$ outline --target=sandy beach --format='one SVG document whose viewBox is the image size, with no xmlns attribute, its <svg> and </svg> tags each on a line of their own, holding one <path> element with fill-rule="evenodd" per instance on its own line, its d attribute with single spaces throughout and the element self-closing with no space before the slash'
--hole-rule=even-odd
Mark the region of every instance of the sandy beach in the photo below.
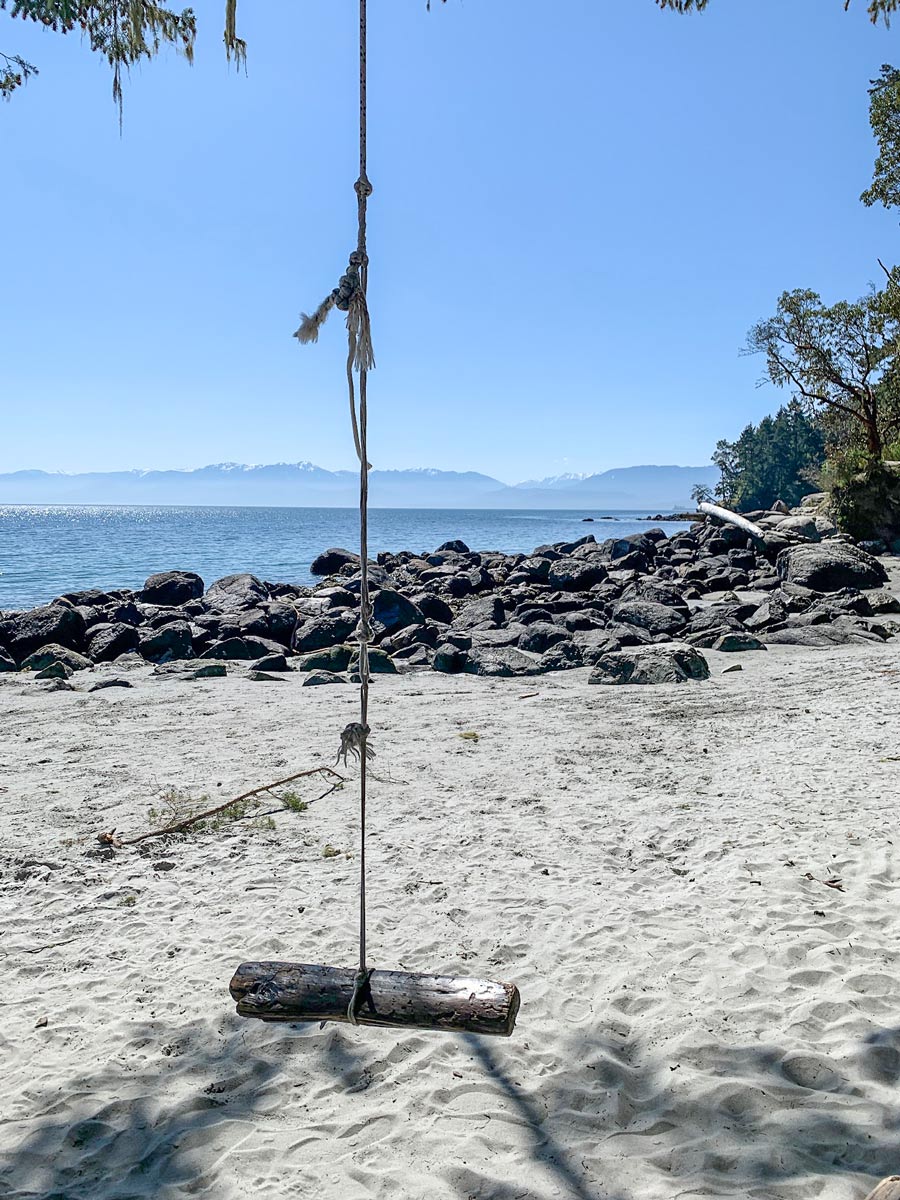
<svg viewBox="0 0 900 1200">
<path fill-rule="evenodd" d="M 95 834 L 114 826 L 126 836 L 149 829 L 148 810 L 169 787 L 215 800 L 308 767 L 333 763 L 341 727 L 356 714 L 355 687 L 301 688 L 302 677 L 253 683 L 236 668 L 224 679 L 184 681 L 142 665 L 127 671 L 131 689 L 45 693 L 30 678 L 1 677 L 3 1042 L 2 1191 L 10 1200 L 289 1197 L 527 1200 L 731 1196 L 852 1200 L 900 1165 L 896 1100 L 900 1051 L 896 782 L 900 776 L 900 639 L 881 645 L 709 655 L 710 682 L 650 687 L 588 687 L 586 669 L 526 681 L 423 674 L 378 678 L 372 689 L 372 739 L 377 751 L 370 815 L 370 959 L 379 966 L 513 979 L 523 994 L 518 1026 L 511 1040 L 340 1027 L 269 1025 L 236 1017 L 227 984 L 239 961 L 264 957 L 353 965 L 356 933 L 356 791 L 354 783 L 261 831 L 244 824 L 97 856 Z M 92 679 L 124 675 L 114 663 L 94 670 Z"/>
</svg>

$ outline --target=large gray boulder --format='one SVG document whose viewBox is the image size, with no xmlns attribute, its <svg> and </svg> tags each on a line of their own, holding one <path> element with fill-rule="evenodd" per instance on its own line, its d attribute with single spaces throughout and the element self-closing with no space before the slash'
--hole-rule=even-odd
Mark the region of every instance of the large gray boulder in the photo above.
<svg viewBox="0 0 900 1200">
<path fill-rule="evenodd" d="M 671 635 L 683 629 L 687 623 L 684 615 L 677 610 L 651 600 L 637 599 L 618 602 L 612 609 L 612 618 L 616 623 L 631 625 L 644 629 L 654 635 L 662 634 Z"/>
<path fill-rule="evenodd" d="M 684 643 L 667 643 L 623 649 L 603 655 L 597 660 L 589 680 L 590 684 L 646 684 L 681 683 L 691 680 L 705 680 L 709 678 L 709 667 L 703 655 L 692 646 Z"/>
<path fill-rule="evenodd" d="M 157 663 L 169 662 L 174 659 L 185 659 L 193 656 L 191 628 L 187 621 L 179 620 L 157 629 L 153 629 L 140 633 L 139 638 L 138 651 L 145 660 Z"/>
<path fill-rule="evenodd" d="M 330 548 L 319 555 L 314 559 L 310 567 L 310 571 L 313 575 L 326 576 L 339 572 L 344 565 L 352 564 L 357 565 L 360 561 L 359 555 L 342 548 Z"/>
<path fill-rule="evenodd" d="M 93 664 L 90 659 L 70 648 L 52 644 L 48 644 L 28 656 L 22 663 L 22 669 L 41 672 L 50 667 L 57 664 L 65 666 L 70 672 L 92 668 Z"/>
<path fill-rule="evenodd" d="M 181 605 L 203 596 L 204 584 L 202 579 L 197 573 L 181 570 L 171 570 L 154 574 L 147 578 L 139 597 L 142 602 L 168 607 Z"/>
<path fill-rule="evenodd" d="M 828 540 L 822 543 L 797 546 L 782 550 L 777 559 L 776 570 L 782 580 L 799 584 L 820 592 L 834 592 L 846 587 L 865 588 L 878 587 L 889 579 L 886 570 L 877 559 L 855 546 L 835 540 Z"/>
<path fill-rule="evenodd" d="M 97 624 L 89 630 L 87 640 L 87 654 L 95 662 L 103 662 L 112 661 L 121 654 L 137 649 L 139 638 L 138 630 L 132 625 L 121 622 Z"/>
<path fill-rule="evenodd" d="M 0 621 L 0 642 L 6 646 L 11 656 L 19 663 L 44 645 L 52 644 L 80 650 L 84 643 L 85 627 L 83 618 L 74 608 L 60 604 L 50 604 L 27 611 L 10 613 Z"/>
<path fill-rule="evenodd" d="M 208 609 L 224 612 L 231 611 L 240 611 L 257 608 L 269 598 L 268 591 L 264 584 L 256 577 L 248 573 L 240 573 L 224 577 L 212 583 L 206 593 L 205 600 Z"/>
<path fill-rule="evenodd" d="M 314 617 L 304 622 L 296 628 L 293 638 L 293 649 L 298 653 L 302 654 L 345 643 L 355 631 L 358 623 L 356 613 L 349 610 L 340 610 L 333 615 Z"/>
<path fill-rule="evenodd" d="M 488 677 L 505 677 L 535 675 L 542 672 L 539 663 L 521 651 L 512 647 L 500 648 L 473 648 L 468 654 L 466 663 L 463 669 L 468 673 Z"/>
<path fill-rule="evenodd" d="M 394 590 L 382 588 L 375 595 L 372 602 L 372 628 L 377 636 L 388 636 L 410 625 L 421 625 L 425 619 L 423 613 L 416 605 Z"/>
</svg>

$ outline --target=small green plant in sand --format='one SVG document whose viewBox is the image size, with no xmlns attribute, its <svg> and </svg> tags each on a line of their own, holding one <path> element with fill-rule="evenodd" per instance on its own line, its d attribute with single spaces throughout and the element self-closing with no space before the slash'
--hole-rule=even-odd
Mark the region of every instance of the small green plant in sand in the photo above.
<svg viewBox="0 0 900 1200">
<path fill-rule="evenodd" d="M 480 738 L 480 734 L 476 731 L 464 731 L 457 734 L 461 739 L 477 743 Z"/>
<path fill-rule="evenodd" d="M 339 856 L 342 852 L 341 850 L 336 848 L 329 844 L 326 844 L 323 848 L 321 853 L 323 858 L 331 858 Z"/>
</svg>

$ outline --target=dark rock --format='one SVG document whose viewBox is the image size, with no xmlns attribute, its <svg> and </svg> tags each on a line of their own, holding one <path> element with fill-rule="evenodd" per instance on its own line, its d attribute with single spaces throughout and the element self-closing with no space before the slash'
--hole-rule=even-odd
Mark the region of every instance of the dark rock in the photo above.
<svg viewBox="0 0 900 1200">
<path fill-rule="evenodd" d="M 476 629 L 471 632 L 471 646 L 480 648 L 513 646 L 518 644 L 521 637 L 527 632 L 527 627 L 516 623 L 512 623 L 499 629 Z"/>
<path fill-rule="evenodd" d="M 846 587 L 865 588 L 877 587 L 888 579 L 887 572 L 879 560 L 852 545 L 830 539 L 821 543 L 794 547 L 779 554 L 776 564 L 777 573 L 784 580 L 798 583 L 820 592 L 834 592 Z"/>
<path fill-rule="evenodd" d="M 122 623 L 137 626 L 141 623 L 141 614 L 133 600 L 122 603 L 115 603 L 106 609 L 106 619 L 113 624 Z"/>
<path fill-rule="evenodd" d="M 262 682 L 284 682 L 284 678 L 262 671 L 251 669 L 248 673 L 246 677 L 249 681 Z"/>
<path fill-rule="evenodd" d="M 463 607 L 453 623 L 458 629 L 469 630 L 476 628 L 497 628 L 502 624 L 505 618 L 505 611 L 502 601 L 496 596 L 489 596 L 470 601 Z"/>
<path fill-rule="evenodd" d="M 207 609 L 223 612 L 230 611 L 239 611 L 257 608 L 269 598 L 264 584 L 252 574 L 240 573 L 224 577 L 214 582 L 206 592 L 205 601 Z"/>
<path fill-rule="evenodd" d="M 614 606 L 611 614 L 614 621 L 620 624 L 632 625 L 645 629 L 653 635 L 662 634 L 672 635 L 683 629 L 687 623 L 684 615 L 675 609 L 647 600 L 626 600 L 618 603 Z"/>
<path fill-rule="evenodd" d="M 71 668 L 62 662 L 58 661 L 54 661 L 38 671 L 35 675 L 35 680 L 63 679 L 67 679 L 71 677 L 74 672 Z"/>
<path fill-rule="evenodd" d="M 444 643 L 436 648 L 432 664 L 433 669 L 440 672 L 453 674 L 463 672 L 468 660 L 467 651 L 456 646 Z"/>
<path fill-rule="evenodd" d="M 23 612 L 11 613 L 0 619 L 0 643 L 5 645 L 12 658 L 20 662 L 45 645 L 52 644 L 80 650 L 84 643 L 85 628 L 83 618 L 71 607 L 61 604 L 51 604 Z"/>
<path fill-rule="evenodd" d="M 380 589 L 375 595 L 372 602 L 372 626 L 376 636 L 388 636 L 408 626 L 423 624 L 425 618 L 422 612 L 417 606 L 397 592 L 389 589 Z"/>
<path fill-rule="evenodd" d="M 741 663 L 735 663 L 723 669 L 722 674 L 726 674 L 731 673 L 738 672 L 743 670 Z"/>
<path fill-rule="evenodd" d="M 58 598 L 77 608 L 83 606 L 94 607 L 100 607 L 111 602 L 112 598 L 109 593 L 98 589 L 88 589 L 77 592 L 65 593 Z"/>
<path fill-rule="evenodd" d="M 784 644 L 823 648 L 838 645 L 870 643 L 883 641 L 879 635 L 852 622 L 844 620 L 832 623 L 801 627 L 788 627 L 766 632 L 766 641 L 770 644 Z"/>
<path fill-rule="evenodd" d="M 567 557 L 553 562 L 550 566 L 547 578 L 551 587 L 566 591 L 585 591 L 596 584 L 602 583 L 607 577 L 607 571 L 603 563 L 596 559 L 592 560 Z"/>
<path fill-rule="evenodd" d="M 356 568 L 360 562 L 359 555 L 341 548 L 331 548 L 318 555 L 313 561 L 310 567 L 310 571 L 313 575 L 326 576 L 335 574 L 341 571 L 344 566 L 351 565 Z"/>
<path fill-rule="evenodd" d="M 458 649 L 468 651 L 471 647 L 473 643 L 472 635 L 451 629 L 442 632 L 442 644 L 449 645 Z"/>
<path fill-rule="evenodd" d="M 301 686 L 317 686 L 333 684 L 342 684 L 347 681 L 339 675 L 323 670 L 313 670 L 306 674 L 302 682 Z"/>
<path fill-rule="evenodd" d="M 306 654 L 292 661 L 291 665 L 293 670 L 304 672 L 313 671 L 324 671 L 328 673 L 342 672 L 347 670 L 354 651 L 350 645 L 343 644 L 326 648 Z"/>
<path fill-rule="evenodd" d="M 681 642 L 619 650 L 603 656 L 596 663 L 588 683 L 599 684 L 643 684 L 682 683 L 691 679 L 704 680 L 709 678 L 709 669 L 705 658 L 692 646 Z"/>
<path fill-rule="evenodd" d="M 65 679 L 55 678 L 39 682 L 39 686 L 42 691 L 49 692 L 63 692 L 61 691 L 71 692 L 76 691 L 75 687 Z"/>
<path fill-rule="evenodd" d="M 566 630 L 557 625 L 548 623 L 536 623 L 527 626 L 524 633 L 518 638 L 518 645 L 521 650 L 533 653 L 542 654 L 558 643 L 570 640 Z"/>
<path fill-rule="evenodd" d="M 381 648 L 392 655 L 419 645 L 434 648 L 443 637 L 445 630 L 436 624 L 426 623 L 421 625 L 411 625 L 400 630 L 391 637 L 383 639 L 380 643 Z"/>
<path fill-rule="evenodd" d="M 251 670 L 261 672 L 285 672 L 291 670 L 283 653 L 272 653 L 264 656 L 251 664 Z"/>
<path fill-rule="evenodd" d="M 260 609 L 250 609 L 235 614 L 233 620 L 233 632 L 229 631 L 231 636 L 244 636 L 269 638 L 269 624 L 266 613 Z M 220 626 L 220 637 L 223 631 Z"/>
<path fill-rule="evenodd" d="M 193 669 L 188 672 L 188 678 L 194 679 L 219 678 L 227 676 L 227 669 L 224 663 L 218 662 L 208 662 Z"/>
<path fill-rule="evenodd" d="M 415 592 L 410 598 L 427 620 L 449 625 L 453 619 L 453 612 L 449 605 L 437 596 L 427 592 Z"/>
<path fill-rule="evenodd" d="M 147 579 L 139 596 L 142 601 L 162 606 L 179 606 L 202 596 L 204 589 L 203 579 L 194 572 L 179 570 L 172 570 L 153 574 Z"/>
<path fill-rule="evenodd" d="M 209 660 L 225 660 L 252 661 L 268 655 L 282 656 L 283 648 L 277 643 L 269 639 L 252 636 L 242 636 L 229 638 L 215 643 L 202 653 L 201 658 Z"/>
<path fill-rule="evenodd" d="M 23 670 L 42 671 L 54 664 L 63 664 L 71 672 L 87 669 L 93 666 L 92 660 L 79 653 L 61 645 L 48 644 L 44 646 L 27 657 L 21 664 Z"/>
<path fill-rule="evenodd" d="M 358 621 L 356 613 L 344 609 L 332 615 L 311 618 L 298 625 L 293 637 L 293 649 L 298 653 L 305 653 L 344 643 L 356 630 Z"/>
<path fill-rule="evenodd" d="M 541 672 L 550 672 L 578 668 L 584 665 L 584 659 L 582 650 L 574 641 L 569 640 L 555 644 L 542 655 L 539 664 Z"/>
<path fill-rule="evenodd" d="M 191 628 L 187 622 L 182 620 L 173 622 L 161 628 L 143 632 L 139 635 L 138 651 L 145 660 L 156 663 L 166 662 L 175 659 L 184 659 L 193 657 Z"/>
<path fill-rule="evenodd" d="M 13 660 L 0 650 L 0 673 L 11 672 L 18 670 L 17 664 Z"/>
<path fill-rule="evenodd" d="M 393 659 L 399 670 L 407 671 L 430 668 L 434 652 L 428 647 L 420 645 L 406 647 L 393 655 Z"/>
<path fill-rule="evenodd" d="M 900 613 L 900 600 L 888 590 L 881 590 L 873 593 L 869 593 L 868 598 L 871 609 L 874 614 L 887 614 Z"/>
<path fill-rule="evenodd" d="M 110 678 L 96 681 L 87 688 L 87 691 L 94 692 L 111 688 L 129 688 L 133 687 L 132 683 L 127 680 L 118 678 Z"/>
<path fill-rule="evenodd" d="M 368 652 L 369 668 L 370 674 L 389 673 L 397 674 L 397 669 L 391 657 L 380 648 L 370 647 Z M 359 664 L 359 650 L 354 650 L 348 668 L 351 673 L 358 672 Z"/>
<path fill-rule="evenodd" d="M 469 653 L 464 669 L 466 673 L 487 677 L 505 677 L 535 675 L 540 673 L 540 664 L 517 649 L 507 648 L 473 648 Z"/>
<path fill-rule="evenodd" d="M 450 552 L 461 554 L 470 554 L 469 547 L 462 541 L 457 539 L 445 542 L 437 548 L 437 553 Z"/>
<path fill-rule="evenodd" d="M 757 638 L 748 633 L 730 632 L 719 637 L 712 645 L 713 650 L 724 652 L 737 652 L 761 650 L 765 650 L 766 646 Z"/>
</svg>

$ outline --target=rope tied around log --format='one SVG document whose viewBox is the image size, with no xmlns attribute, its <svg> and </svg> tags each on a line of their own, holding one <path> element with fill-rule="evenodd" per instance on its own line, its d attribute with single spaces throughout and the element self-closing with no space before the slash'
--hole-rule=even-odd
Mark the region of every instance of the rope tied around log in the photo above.
<svg viewBox="0 0 900 1200">
<path fill-rule="evenodd" d="M 357 202 L 357 248 L 349 255 L 348 266 L 337 285 L 312 314 L 301 313 L 301 324 L 293 335 L 303 344 L 316 343 L 322 326 L 333 308 L 345 312 L 348 343 L 346 374 L 354 445 L 360 465 L 359 509 L 360 515 L 360 613 L 356 636 L 359 643 L 360 721 L 349 724 L 341 734 L 341 745 L 336 762 L 342 758 L 345 764 L 351 755 L 360 762 L 360 869 L 359 908 L 359 967 L 347 1017 L 354 1025 L 360 996 L 371 974 L 366 964 L 366 825 L 367 761 L 375 755 L 369 743 L 368 698 L 370 675 L 368 648 L 373 637 L 368 568 L 368 473 L 371 466 L 367 457 L 367 374 L 375 365 L 367 298 L 368 269 L 367 236 L 367 202 L 373 191 L 367 172 L 367 0 L 359 0 L 359 174 L 354 186 Z M 354 373 L 359 376 L 359 399 L 358 412 Z"/>
</svg>

